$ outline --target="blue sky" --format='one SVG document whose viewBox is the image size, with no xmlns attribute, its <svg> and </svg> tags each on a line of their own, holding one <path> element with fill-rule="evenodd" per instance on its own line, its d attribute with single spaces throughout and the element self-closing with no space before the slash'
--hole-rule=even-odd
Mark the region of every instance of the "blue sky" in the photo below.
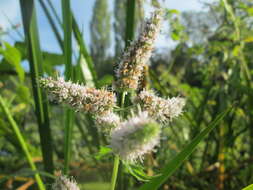
<svg viewBox="0 0 253 190">
<path fill-rule="evenodd" d="M 84 35 L 84 39 L 87 44 L 91 43 L 90 42 L 89 31 L 89 26 L 90 20 L 92 16 L 92 11 L 95 0 L 72 0 L 72 9 L 75 15 L 80 26 L 82 26 Z M 36 5 L 39 30 L 41 45 L 44 50 L 58 52 L 60 51 L 56 41 L 52 32 L 49 26 L 46 18 L 38 3 Z M 19 4 L 19 0 L 0 0 L 0 25 L 3 29 L 7 29 L 11 26 L 6 18 L 8 18 L 12 23 L 16 24 L 21 23 L 20 9 Z M 202 2 L 206 1 L 208 0 L 164 0 L 164 6 L 171 9 L 176 9 L 180 11 L 188 11 L 190 10 L 199 11 L 203 10 L 203 6 Z M 173 41 L 165 41 L 162 35 L 156 44 L 161 47 L 166 46 Z M 60 16 L 61 14 L 61 9 L 60 5 L 62 0 L 51 0 L 57 9 Z M 3 39 L 12 43 L 14 40 L 7 36 Z M 111 10 L 113 5 L 114 0 L 108 0 Z M 11 36 L 15 39 L 19 39 L 15 33 L 11 33 Z M 147 7 L 146 8 L 146 15 L 148 15 L 148 12 L 152 10 Z M 22 32 L 22 28 L 20 31 Z M 216 1 L 212 0 L 210 1 Z"/>
</svg>

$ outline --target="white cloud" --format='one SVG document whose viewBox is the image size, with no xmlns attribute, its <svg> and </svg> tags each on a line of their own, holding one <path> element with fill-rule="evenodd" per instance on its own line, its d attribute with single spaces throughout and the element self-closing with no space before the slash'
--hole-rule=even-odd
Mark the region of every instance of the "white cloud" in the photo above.
<svg viewBox="0 0 253 190">
<path fill-rule="evenodd" d="M 17 0 L 1 0 L 0 3 L 0 26 L 4 29 L 8 29 L 6 28 L 10 27 L 10 24 L 8 20 L 9 19 L 10 21 L 15 23 L 15 21 L 17 18 L 19 14 L 19 1 Z"/>
</svg>

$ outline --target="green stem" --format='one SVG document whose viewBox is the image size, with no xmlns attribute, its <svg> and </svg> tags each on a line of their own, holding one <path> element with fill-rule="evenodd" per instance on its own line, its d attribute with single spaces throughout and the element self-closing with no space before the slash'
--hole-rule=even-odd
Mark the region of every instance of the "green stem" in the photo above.
<svg viewBox="0 0 253 190">
<path fill-rule="evenodd" d="M 116 183 L 117 179 L 118 171 L 120 160 L 119 162 L 119 157 L 117 154 L 114 158 L 114 164 L 112 176 L 111 181 L 111 185 L 110 190 L 115 190 Z"/>
<path fill-rule="evenodd" d="M 43 183 L 41 179 L 39 174 L 37 173 L 37 169 L 34 163 L 33 162 L 32 157 L 29 152 L 28 147 L 18 127 L 9 110 L 4 100 L 0 94 L 0 104 L 1 106 L 3 111 L 7 117 L 16 136 L 23 150 L 27 160 L 31 168 L 35 173 L 34 176 L 40 190 L 45 190 L 44 184 Z"/>
<path fill-rule="evenodd" d="M 115 155 L 114 160 L 114 164 L 112 176 L 111 181 L 111 185 L 110 190 L 114 190 L 115 188 L 117 179 L 119 166 L 120 162 L 119 157 L 118 155 Z M 124 107 L 126 92 L 125 91 L 122 93 L 121 100 L 121 108 L 125 108 Z"/>
</svg>

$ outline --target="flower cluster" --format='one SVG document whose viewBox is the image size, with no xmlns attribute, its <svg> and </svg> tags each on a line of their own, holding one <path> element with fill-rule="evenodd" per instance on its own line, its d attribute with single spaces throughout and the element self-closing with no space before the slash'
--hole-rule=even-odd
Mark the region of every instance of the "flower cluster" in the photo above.
<svg viewBox="0 0 253 190">
<path fill-rule="evenodd" d="M 64 79 L 60 77 L 55 80 L 50 77 L 46 78 L 42 78 L 39 80 L 40 86 L 48 90 L 49 94 L 52 98 L 58 102 L 62 102 L 67 104 L 79 111 L 81 111 L 95 115 L 107 115 L 112 109 L 115 105 L 116 101 L 115 93 L 104 90 L 99 90 L 94 88 L 88 87 L 73 83 L 69 81 L 67 83 Z"/>
<path fill-rule="evenodd" d="M 138 159 L 142 160 L 144 154 L 148 152 L 153 150 L 155 146 L 159 143 L 160 135 L 160 127 L 155 121 L 148 117 L 148 114 L 145 112 L 143 112 L 138 115 L 122 123 L 115 129 L 113 131 L 111 135 L 111 142 L 110 146 L 116 154 L 120 156 L 122 160 L 129 162 L 134 162 Z"/>
<path fill-rule="evenodd" d="M 77 184 L 73 178 L 70 179 L 65 176 L 59 176 L 56 180 L 54 184 L 52 186 L 52 190 L 80 190 L 78 186 L 77 185 Z"/>
<path fill-rule="evenodd" d="M 153 49 L 154 40 L 155 40 L 160 30 L 161 21 L 162 19 L 161 14 L 162 16 L 162 10 L 158 10 L 153 13 L 151 18 L 146 22 L 144 30 L 141 34 L 136 42 L 132 43 L 124 53 L 120 61 L 116 70 L 116 75 L 117 79 L 116 86 L 119 91 L 127 91 L 136 90 L 138 87 L 139 80 L 142 74 L 144 66 L 150 57 Z"/>
<path fill-rule="evenodd" d="M 116 128 L 120 123 L 120 117 L 116 114 L 112 112 L 107 113 L 109 114 L 97 116 L 95 118 L 96 125 L 99 126 L 99 130 L 106 133 L 106 134 L 110 134 L 112 129 Z"/>
<path fill-rule="evenodd" d="M 185 104 L 185 99 L 178 97 L 169 98 L 165 99 L 157 96 L 151 91 L 143 90 L 144 91 L 140 92 L 136 99 L 136 100 L 141 106 L 143 110 L 147 111 L 149 115 L 155 119 L 163 122 L 170 121 L 174 118 L 180 115 Z"/>
<path fill-rule="evenodd" d="M 66 81 L 62 78 L 53 79 L 49 77 L 39 79 L 39 84 L 48 91 L 49 95 L 56 101 L 68 104 L 77 110 L 86 113 L 91 113 L 99 130 L 110 135 L 110 146 L 115 154 L 119 155 L 122 160 L 129 162 L 134 162 L 139 159 L 142 160 L 144 154 L 151 151 L 159 144 L 161 128 L 157 121 L 166 122 L 180 115 L 185 104 L 185 99 L 177 97 L 164 99 L 157 96 L 151 91 L 144 90 L 138 94 L 135 100 L 140 104 L 143 112 L 139 112 L 137 115 L 130 118 L 125 121 L 121 121 L 121 118 L 112 111 L 116 104 L 116 98 L 114 93 L 103 89 L 98 89 L 92 88 Z M 136 90 L 146 62 L 150 57 L 153 47 L 154 41 L 160 29 L 162 11 L 158 10 L 153 13 L 151 18 L 147 21 L 143 32 L 135 43 L 130 46 L 123 55 L 116 71 L 117 80 L 116 82 L 117 90 L 126 92 L 132 90 Z M 65 176 L 59 178 L 55 185 L 55 189 L 62 189 L 71 190 L 59 184 L 72 184 Z M 74 182 L 73 190 L 79 189 Z"/>
</svg>

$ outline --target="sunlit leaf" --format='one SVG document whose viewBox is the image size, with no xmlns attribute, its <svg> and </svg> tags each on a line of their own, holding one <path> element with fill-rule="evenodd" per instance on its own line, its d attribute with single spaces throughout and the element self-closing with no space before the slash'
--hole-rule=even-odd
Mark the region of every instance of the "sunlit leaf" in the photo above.
<svg viewBox="0 0 253 190">
<path fill-rule="evenodd" d="M 243 190 L 253 190 L 253 184 L 250 185 L 242 189 Z"/>
<path fill-rule="evenodd" d="M 140 181 L 144 181 L 145 182 L 149 181 L 154 178 L 160 175 L 150 176 L 149 176 L 144 172 L 144 168 L 143 167 L 139 165 L 126 164 L 124 165 L 126 168 L 127 172 L 128 172 L 132 175 L 137 179 Z"/>
<path fill-rule="evenodd" d="M 4 57 L 8 63 L 12 65 L 15 69 L 21 82 L 25 81 L 24 80 L 25 74 L 23 67 L 22 69 L 21 60 L 21 55 L 17 48 L 11 46 L 9 43 L 5 42 L 4 43 L 5 48 L 4 49 L 2 48 L 1 47 L 0 52 Z"/>
<path fill-rule="evenodd" d="M 106 75 L 102 77 L 103 78 L 99 80 L 97 86 L 98 84 L 98 88 L 109 85 L 111 85 L 113 81 L 113 76 L 111 75 Z"/>
<path fill-rule="evenodd" d="M 95 158 L 98 160 L 100 160 L 105 156 L 112 152 L 112 149 L 108 147 L 104 146 L 101 146 L 98 153 L 95 155 Z"/>
</svg>

